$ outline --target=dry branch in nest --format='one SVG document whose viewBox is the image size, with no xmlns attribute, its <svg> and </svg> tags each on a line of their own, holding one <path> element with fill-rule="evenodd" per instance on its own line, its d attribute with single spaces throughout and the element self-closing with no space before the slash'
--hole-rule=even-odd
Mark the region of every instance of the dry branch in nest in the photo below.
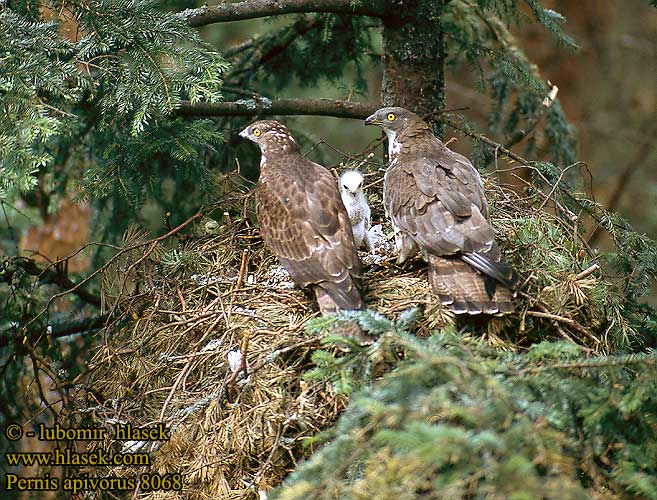
<svg viewBox="0 0 657 500">
<path fill-rule="evenodd" d="M 140 266 L 123 263 L 124 269 L 106 268 L 105 273 L 128 272 L 120 280 L 136 286 L 104 291 L 108 306 L 120 319 L 104 332 L 104 341 L 91 361 L 90 375 L 71 415 L 90 419 L 96 425 L 124 422 L 139 427 L 162 421 L 171 427 L 172 439 L 164 443 L 131 443 L 143 451 L 150 451 L 154 464 L 149 471 L 164 473 L 179 472 L 183 477 L 184 493 L 135 493 L 140 498 L 211 498 L 234 499 L 257 498 L 259 492 L 279 483 L 298 461 L 313 451 L 306 441 L 331 425 L 347 405 L 347 397 L 337 394 L 329 383 L 303 380 L 303 374 L 313 367 L 310 354 L 321 347 L 321 338 L 304 330 L 305 323 L 318 314 L 308 295 L 291 284 L 260 240 L 246 190 L 222 201 L 222 210 L 242 217 L 225 217 L 222 224 L 199 224 L 197 230 L 214 234 L 195 235 L 172 249 L 146 247 L 142 255 L 131 255 Z M 518 349 L 534 341 L 562 337 L 601 353 L 611 349 L 604 337 L 580 325 L 606 327 L 599 295 L 607 285 L 591 265 L 592 257 L 570 222 L 544 210 L 536 210 L 544 201 L 538 193 L 523 197 L 487 182 L 494 220 L 504 251 L 521 276 L 522 289 L 517 301 L 518 313 L 501 318 L 458 319 L 457 326 L 504 349 Z M 389 256 L 368 257 L 364 280 L 367 305 L 392 319 L 416 305 L 424 310 L 414 329 L 417 335 L 427 335 L 456 321 L 429 292 L 424 265 L 419 259 L 401 268 Z M 369 175 L 373 222 L 383 222 L 380 188 Z M 101 477 L 135 475 L 133 468 L 82 471 Z M 126 443 L 110 441 L 93 445 L 120 451 Z M 107 275 L 103 283 L 116 283 L 116 276 Z"/>
</svg>

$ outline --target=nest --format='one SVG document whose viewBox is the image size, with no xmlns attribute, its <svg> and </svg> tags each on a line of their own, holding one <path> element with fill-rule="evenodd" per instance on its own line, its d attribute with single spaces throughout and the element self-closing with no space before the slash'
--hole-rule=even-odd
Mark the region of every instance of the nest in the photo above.
<svg viewBox="0 0 657 500">
<path fill-rule="evenodd" d="M 117 320 L 105 330 L 105 339 L 90 363 L 89 389 L 79 395 L 77 413 L 97 426 L 128 422 L 135 428 L 163 422 L 172 429 L 170 441 L 122 443 L 111 438 L 91 446 L 118 451 L 149 451 L 152 458 L 151 472 L 182 474 L 183 492 L 137 492 L 135 497 L 159 499 L 250 499 L 278 484 L 300 460 L 313 452 L 313 438 L 332 425 L 347 405 L 347 397 L 336 393 L 329 383 L 303 380 L 303 374 L 313 367 L 310 354 L 321 347 L 321 337 L 303 329 L 306 322 L 319 314 L 309 295 L 293 286 L 259 238 L 246 194 L 221 202 L 225 212 L 221 225 L 209 220 L 195 227 L 199 234 L 173 244 L 139 245 L 147 237 L 136 232 L 127 236 L 126 247 L 134 248 L 104 272 L 104 305 Z M 601 323 L 598 300 L 590 292 L 606 285 L 594 272 L 580 276 L 590 265 L 589 254 L 557 216 L 536 208 L 534 201 L 489 185 L 489 197 L 503 249 L 521 275 L 523 292 L 518 298 L 518 313 L 501 318 L 457 319 L 456 326 L 504 349 L 518 349 L 536 339 L 565 337 L 587 349 L 601 350 L 605 339 L 580 326 L 580 319 Z M 391 256 L 367 257 L 364 280 L 367 306 L 391 318 L 415 306 L 424 310 L 415 330 L 421 336 L 456 323 L 453 315 L 442 307 L 428 289 L 425 266 L 419 259 L 400 268 Z M 135 468 L 117 467 L 82 471 L 98 477 L 134 477 Z M 370 193 L 375 222 L 383 222 L 377 186 Z M 562 260 L 556 272 L 536 264 L 557 256 Z M 532 247 L 541 237 L 554 254 Z"/>
</svg>

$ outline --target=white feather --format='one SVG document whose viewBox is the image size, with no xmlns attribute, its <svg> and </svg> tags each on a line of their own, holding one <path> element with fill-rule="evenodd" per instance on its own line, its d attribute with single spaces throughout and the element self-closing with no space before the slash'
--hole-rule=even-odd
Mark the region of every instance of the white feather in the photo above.
<svg viewBox="0 0 657 500">
<path fill-rule="evenodd" d="M 351 170 L 343 173 L 340 178 L 339 183 L 340 194 L 350 220 L 356 248 L 360 248 L 364 244 L 369 251 L 373 249 L 368 231 L 371 223 L 371 211 L 364 193 L 363 188 L 364 179 L 361 173 L 357 171 Z"/>
<path fill-rule="evenodd" d="M 227 358 L 232 374 L 239 370 L 242 366 L 243 360 L 243 355 L 240 349 L 231 349 L 227 354 Z"/>
<path fill-rule="evenodd" d="M 388 138 L 388 151 L 389 161 L 392 162 L 394 161 L 401 150 L 401 144 L 396 139 L 396 132 L 389 129 L 385 129 L 386 134 Z"/>
</svg>

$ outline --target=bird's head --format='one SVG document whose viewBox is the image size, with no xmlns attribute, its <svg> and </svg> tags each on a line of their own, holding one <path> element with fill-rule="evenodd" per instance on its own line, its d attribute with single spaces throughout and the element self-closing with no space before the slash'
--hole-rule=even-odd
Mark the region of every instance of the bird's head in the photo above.
<svg viewBox="0 0 657 500">
<path fill-rule="evenodd" d="M 271 120 L 264 120 L 254 122 L 242 130 L 239 135 L 257 144 L 264 155 L 275 152 L 288 153 L 299 149 L 295 140 L 287 127 L 279 122 Z"/>
<path fill-rule="evenodd" d="M 379 109 L 365 120 L 365 125 L 376 125 L 381 127 L 389 135 L 396 135 L 410 126 L 418 122 L 422 122 L 421 118 L 417 115 L 406 109 L 399 107 L 385 107 Z"/>
<path fill-rule="evenodd" d="M 361 173 L 357 171 L 350 170 L 343 173 L 340 177 L 339 181 L 339 185 L 341 192 L 355 196 L 362 192 L 364 179 Z"/>
</svg>

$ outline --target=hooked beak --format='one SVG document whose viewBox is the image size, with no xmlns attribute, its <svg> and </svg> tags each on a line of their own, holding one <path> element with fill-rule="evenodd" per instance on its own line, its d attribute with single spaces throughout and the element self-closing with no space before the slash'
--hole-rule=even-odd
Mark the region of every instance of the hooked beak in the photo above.
<svg viewBox="0 0 657 500">
<path fill-rule="evenodd" d="M 373 114 L 371 115 L 365 119 L 365 125 L 381 125 L 382 123 L 381 121 L 376 118 L 375 114 Z"/>
<path fill-rule="evenodd" d="M 248 127 L 239 132 L 239 136 L 243 138 L 248 138 L 247 135 L 247 133 Z"/>
</svg>

